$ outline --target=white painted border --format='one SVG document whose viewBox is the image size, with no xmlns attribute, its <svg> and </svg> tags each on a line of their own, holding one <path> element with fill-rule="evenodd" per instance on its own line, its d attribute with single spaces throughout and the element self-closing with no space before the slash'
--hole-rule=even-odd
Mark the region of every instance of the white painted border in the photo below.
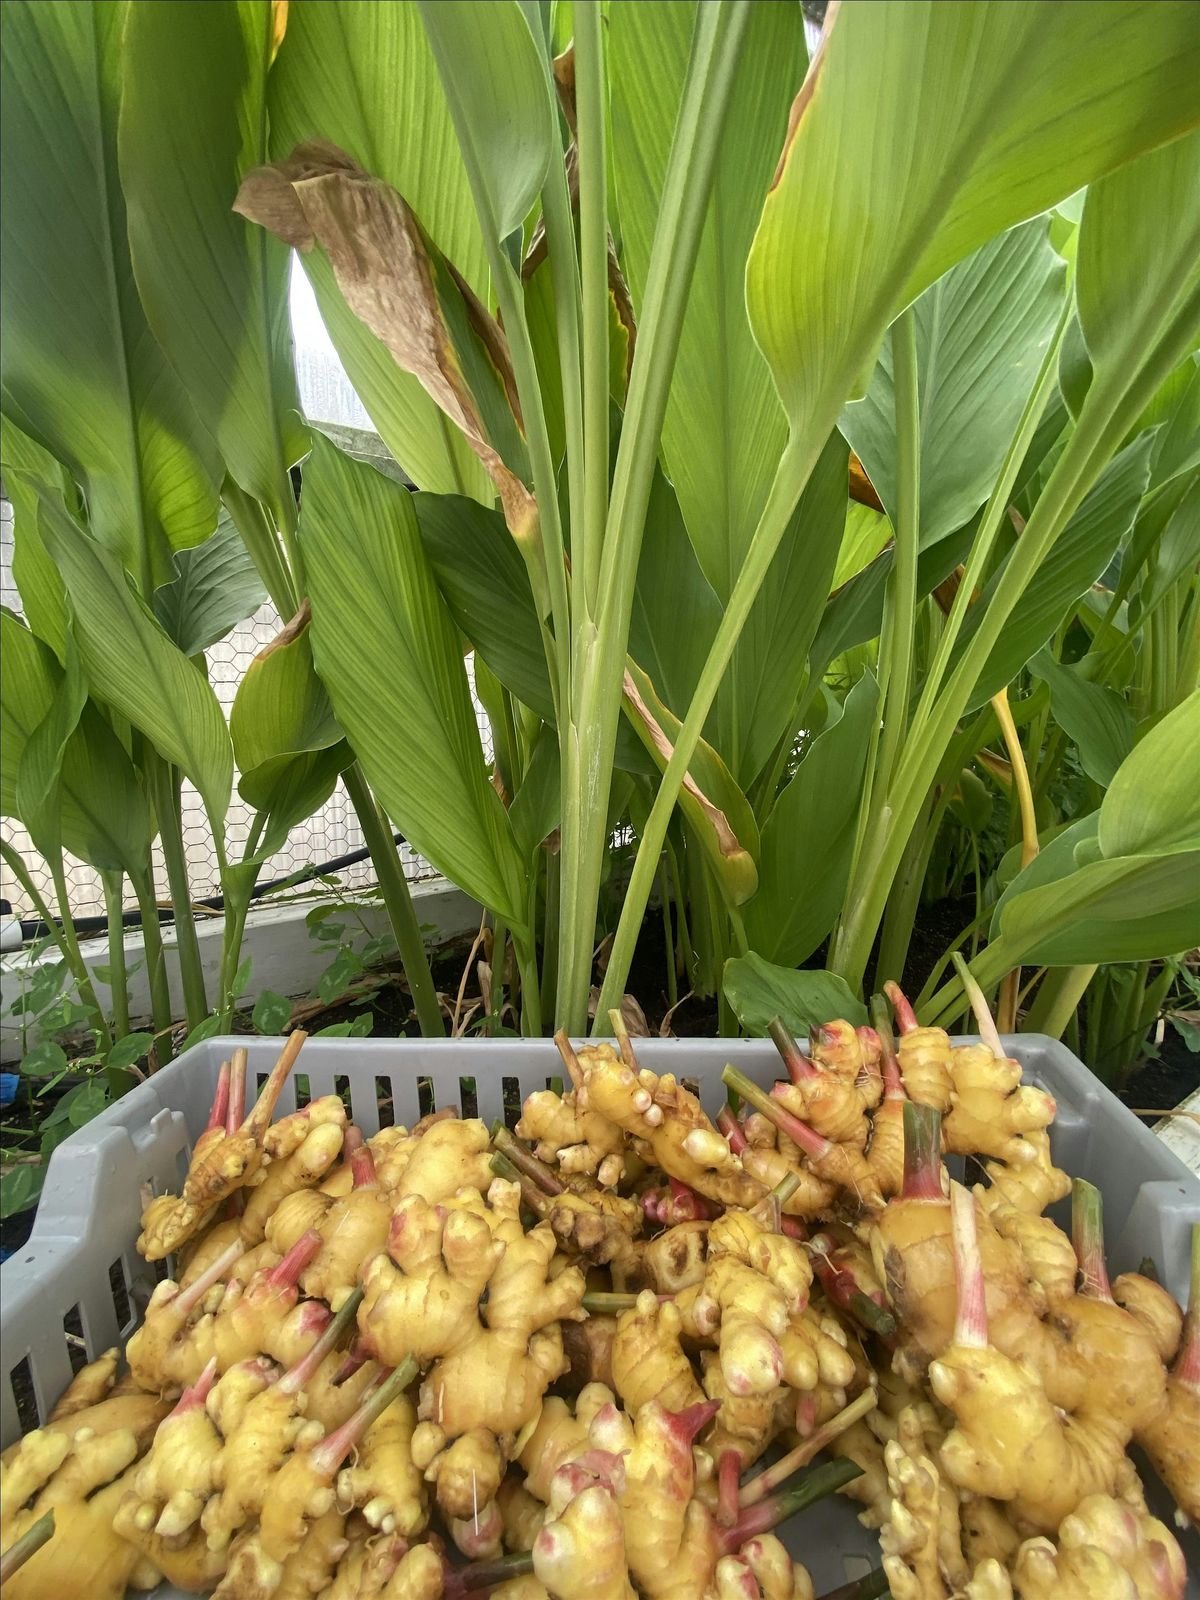
<svg viewBox="0 0 1200 1600">
<path fill-rule="evenodd" d="M 288 996 L 307 996 L 331 958 L 331 950 L 310 938 L 305 920 L 310 909 L 329 898 L 325 895 L 252 908 L 248 916 L 241 954 L 252 958 L 251 984 L 241 1006 L 250 1009 L 261 990 L 271 989 Z M 482 912 L 478 903 L 444 879 L 410 884 L 418 922 L 430 930 L 426 939 L 433 945 L 478 928 Z M 33 967 L 23 952 L 0 959 L 0 1062 L 15 1061 L 21 1056 L 20 1020 L 9 1011 Z M 199 917 L 197 927 L 203 970 L 211 996 L 217 980 L 224 926 L 223 915 Z M 99 937 L 81 943 L 102 1006 L 110 1001 L 110 990 L 94 976 L 94 967 L 108 963 L 108 940 Z M 131 1018 L 139 1021 L 149 1016 L 150 998 L 144 966 L 129 978 Z M 181 1017 L 183 1009 L 173 926 L 163 927 L 174 1014 Z M 382 906 L 363 907 L 362 916 L 373 934 L 387 930 L 387 918 Z M 129 929 L 126 936 L 126 959 L 131 965 L 143 959 L 143 940 L 139 930 Z M 53 946 L 40 959 L 47 963 L 62 959 Z"/>
</svg>

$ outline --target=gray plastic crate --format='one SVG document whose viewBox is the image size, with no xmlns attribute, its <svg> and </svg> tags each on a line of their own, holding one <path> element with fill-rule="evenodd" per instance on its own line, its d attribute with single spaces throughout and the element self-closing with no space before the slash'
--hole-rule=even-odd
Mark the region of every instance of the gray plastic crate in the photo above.
<svg viewBox="0 0 1200 1600">
<path fill-rule="evenodd" d="M 220 1064 L 237 1042 L 249 1050 L 250 1097 L 256 1095 L 278 1053 L 280 1040 L 217 1038 L 204 1042 L 129 1094 L 55 1150 L 31 1240 L 0 1269 L 2 1348 L 0 1440 L 5 1446 L 48 1413 L 85 1351 L 89 1359 L 130 1335 L 156 1282 L 156 1269 L 136 1255 L 135 1244 L 146 1193 L 178 1188 L 193 1139 L 207 1120 Z M 1048 1089 L 1059 1103 L 1051 1140 L 1056 1160 L 1074 1174 L 1089 1178 L 1104 1191 L 1107 1257 L 1113 1275 L 1150 1259 L 1178 1299 L 1186 1296 L 1189 1228 L 1200 1219 L 1200 1181 L 1058 1041 L 1022 1034 L 1007 1045 L 1024 1064 L 1026 1079 Z M 410 1125 L 423 1113 L 452 1104 L 490 1121 L 562 1072 L 552 1041 L 405 1041 L 331 1039 L 308 1041 L 279 1103 L 279 1116 L 325 1093 L 349 1091 L 353 1118 L 369 1136 L 385 1121 Z M 672 1071 L 696 1090 L 712 1114 L 725 1100 L 720 1069 L 729 1061 L 765 1086 L 780 1075 L 778 1056 L 770 1042 L 759 1040 L 637 1040 L 638 1059 L 657 1072 Z M 788 1526 L 789 1542 L 811 1569 L 818 1593 L 861 1575 L 879 1563 L 877 1539 L 858 1525 L 849 1502 L 815 1506 Z M 1191 1572 L 1200 1571 L 1200 1540 L 1190 1533 L 1185 1544 Z M 178 1592 L 162 1586 L 154 1597 L 167 1600 Z M 1193 1577 L 1187 1593 L 1200 1600 L 1200 1586 Z"/>
</svg>

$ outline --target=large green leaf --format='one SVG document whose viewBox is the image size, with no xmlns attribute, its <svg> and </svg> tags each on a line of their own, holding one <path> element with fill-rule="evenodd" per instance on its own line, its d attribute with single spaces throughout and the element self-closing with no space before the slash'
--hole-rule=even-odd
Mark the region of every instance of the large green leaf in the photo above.
<svg viewBox="0 0 1200 1600">
<path fill-rule="evenodd" d="M 1102 576 L 1132 525 L 1149 477 L 1152 435 L 1143 435 L 1111 461 L 1070 520 L 1039 570 L 1036 581 L 1026 589 L 1013 611 L 971 694 L 970 707 L 981 706 L 1014 678 L 1023 665 L 1053 633 L 1068 610 Z M 962 655 L 985 609 L 982 601 L 972 608 L 959 640 L 957 655 Z M 989 599 L 1004 578 L 1002 567 L 985 586 L 984 601 Z"/>
<path fill-rule="evenodd" d="M 24 430 L 69 466 L 86 491 L 90 526 L 101 543 L 118 554 L 146 593 L 170 577 L 170 552 L 200 542 L 216 524 L 218 472 L 213 446 L 147 325 L 132 278 L 116 155 L 123 4 L 15 1 L 6 8 L 0 106 L 2 129 L 0 177 L 5 209 L 5 254 L 0 296 L 4 343 L 3 407 Z"/>
<path fill-rule="evenodd" d="M 783 0 L 763 0 L 752 7 L 715 170 L 662 430 L 662 457 L 704 574 L 721 600 L 727 599 L 754 530 L 786 439 L 787 426 L 769 370 L 751 334 L 745 299 L 745 263 L 786 125 L 789 107 L 808 63 L 800 8 Z M 622 258 L 636 307 L 644 290 L 673 133 L 690 53 L 697 0 L 647 0 L 610 9 L 608 24 L 613 160 L 621 222 Z"/>
<path fill-rule="evenodd" d="M 549 722 L 553 720 L 553 701 L 528 570 L 499 513 L 463 496 L 420 493 L 413 497 L 421 538 L 443 596 L 455 623 L 507 690 Z"/>
<path fill-rule="evenodd" d="M 216 531 L 201 544 L 173 556 L 174 579 L 154 592 L 152 609 L 168 635 L 184 654 L 192 657 L 221 640 L 235 625 L 251 616 L 267 598 L 265 587 L 232 520 L 222 511 Z"/>
<path fill-rule="evenodd" d="M 865 674 L 851 690 L 836 716 L 813 742 L 778 798 L 762 829 L 758 892 L 745 910 L 745 927 L 752 948 L 766 959 L 792 966 L 808 958 L 828 934 L 840 910 L 852 854 L 856 815 L 846 798 L 860 792 L 872 731 L 878 715 L 878 687 L 870 674 Z"/>
<path fill-rule="evenodd" d="M 830 435 L 799 500 L 738 643 L 718 700 L 722 747 L 731 749 L 731 768 L 746 786 L 757 776 L 790 726 L 804 681 L 806 666 L 834 575 L 845 526 L 848 451 L 844 438 L 835 429 Z"/>
<path fill-rule="evenodd" d="M 123 89 L 119 129 L 119 157 L 135 277 L 147 317 L 235 480 L 283 521 L 293 516 L 287 469 L 303 452 L 286 311 L 289 264 L 287 249 L 231 210 L 240 179 L 248 169 L 268 159 L 266 107 L 267 75 L 273 50 L 274 10 L 270 0 L 175 0 L 171 5 L 130 5 L 122 43 Z"/>
<path fill-rule="evenodd" d="M 794 1036 L 804 1038 L 810 1030 L 838 1016 L 858 1026 L 867 1023 L 866 1009 L 839 976 L 822 971 L 792 969 L 772 964 L 754 953 L 726 961 L 722 981 L 723 992 L 747 1034 L 765 1034 L 771 1021 L 778 1016 Z"/>
<path fill-rule="evenodd" d="M 1196 691 L 1152 728 L 1133 750 L 1113 779 L 1100 808 L 1098 835 L 1099 846 L 1106 857 L 1161 851 L 1184 846 L 1200 847 L 1200 691 Z"/>
<path fill-rule="evenodd" d="M 526 19 L 516 0 L 495 0 L 483 9 L 471 0 L 418 0 L 418 7 L 437 64 L 481 221 L 485 216 L 497 242 L 520 229 L 541 190 L 551 160 L 558 157 L 559 147 L 545 84 L 545 72 Z"/>
<path fill-rule="evenodd" d="M 59 797 L 62 843 L 69 853 L 101 870 L 144 871 L 152 836 L 149 808 L 126 751 L 99 711 L 89 702 L 64 750 Z M 0 676 L 0 813 L 17 816 L 16 783 L 28 741 L 51 707 L 59 675 L 57 664 L 49 649 L 5 609 L 0 612 L 0 653 L 5 667 Z"/>
<path fill-rule="evenodd" d="M 920 462 L 919 527 L 921 543 L 928 546 L 958 529 L 989 496 L 1061 311 L 1067 267 L 1049 245 L 1047 219 L 1038 218 L 996 237 L 950 270 L 919 297 L 913 309 L 918 366 Z M 896 513 L 896 444 L 891 341 L 885 340 L 865 398 L 845 408 L 840 424 L 894 522 Z"/>
<path fill-rule="evenodd" d="M 666 705 L 684 710 L 689 704 L 720 620 L 721 605 L 702 571 L 689 539 L 672 485 L 660 470 L 656 470 L 648 504 L 628 639 L 630 652 L 651 678 Z"/>
<path fill-rule="evenodd" d="M 61 782 L 66 747 L 77 726 L 87 700 L 87 685 L 76 648 L 68 635 L 64 670 L 58 673 L 50 708 L 27 740 L 16 778 L 16 808 L 37 848 L 47 860 L 53 861 L 62 849 Z"/>
<path fill-rule="evenodd" d="M 350 0 L 330 5 L 306 2 L 289 7 L 287 32 L 269 81 L 270 153 L 276 161 L 315 137 L 330 140 L 405 197 L 434 241 L 480 297 L 487 300 L 488 272 L 482 238 L 441 84 L 416 6 Z M 494 494 L 481 466 L 412 375 L 399 372 L 385 346 L 346 306 L 325 258 L 314 252 L 303 259 L 323 318 L 354 387 L 391 452 L 420 487 L 437 492 L 465 494 L 489 504 Z"/>
<path fill-rule="evenodd" d="M 1140 350 L 1130 350 L 1131 338 L 1146 339 L 1148 330 L 1169 318 L 1176 300 L 1200 283 L 1200 132 L 1193 133 L 1090 185 L 1079 232 L 1076 289 L 1080 326 L 1097 380 L 1105 375 L 1118 376 Z M 1195 78 L 1187 102 L 1193 110 L 1185 126 L 1196 126 L 1199 89 Z M 1139 241 L 1153 239 L 1153 270 L 1140 258 Z M 1200 33 L 1191 14 L 1191 48 L 1200 56 Z"/>
<path fill-rule="evenodd" d="M 1054 719 L 1076 747 L 1083 770 L 1098 784 L 1106 786 L 1133 746 L 1135 723 L 1133 711 L 1121 695 L 1107 686 L 1089 681 L 1075 668 L 1062 664 L 1047 649 L 1037 653 L 1029 662 L 1030 671 L 1049 685 Z"/>
<path fill-rule="evenodd" d="M 240 684 L 230 714 L 230 730 L 235 758 L 243 777 L 239 789 L 247 799 L 245 777 L 266 761 L 295 753 L 326 748 L 342 738 L 327 692 L 313 665 L 309 618 L 307 607 L 253 658 Z"/>
<path fill-rule="evenodd" d="M 380 802 L 414 846 L 451 879 L 517 927 L 525 922 L 522 867 L 504 808 L 488 778 L 455 626 L 439 594 L 421 539 L 410 493 L 366 464 L 355 463 L 316 434 L 306 473 L 299 531 L 313 600 L 312 646 L 317 669 L 327 687 L 337 720 L 347 735 Z"/>
<path fill-rule="evenodd" d="M 118 561 L 49 500 L 44 499 L 46 543 L 61 573 L 73 607 L 72 628 L 95 696 L 114 708 L 145 736 L 165 760 L 179 767 L 200 793 L 214 834 L 221 838 L 232 784 L 232 747 L 222 711 L 204 673 L 179 650 L 129 582 Z"/>
<path fill-rule="evenodd" d="M 1200 847 L 1159 854 L 1126 855 L 1089 861 L 1058 882 L 1014 893 L 1000 911 L 999 926 L 1005 948 L 1012 951 L 1016 961 L 1040 965 L 1065 965 L 1150 960 L 1191 948 L 1200 940 L 1200 900 L 1195 887 L 1200 878 Z"/>
<path fill-rule="evenodd" d="M 66 606 L 62 581 L 45 548 L 40 529 L 40 493 L 46 493 L 77 504 L 78 495 L 67 469 L 5 416 L 0 434 L 0 459 L 3 463 L 4 491 L 14 511 L 12 571 L 25 617 L 33 632 L 51 646 L 60 661 L 65 660 Z"/>
<path fill-rule="evenodd" d="M 967 0 L 861 0 L 838 8 L 792 112 L 788 138 L 748 262 L 747 291 L 752 327 L 774 373 L 793 430 L 809 449 L 824 436 L 845 396 L 873 359 L 885 330 L 902 309 L 957 261 L 1006 228 L 1039 212 L 1111 169 L 1200 122 L 1200 37 L 1192 5 L 1174 0 L 1046 6 L 971 3 Z"/>
<path fill-rule="evenodd" d="M 1184 575 L 1200 568 L 1200 473 L 1192 479 L 1167 521 L 1160 537 L 1152 567 L 1140 598 L 1139 620 L 1144 620 L 1146 613 L 1157 606 L 1169 591 Z"/>
</svg>

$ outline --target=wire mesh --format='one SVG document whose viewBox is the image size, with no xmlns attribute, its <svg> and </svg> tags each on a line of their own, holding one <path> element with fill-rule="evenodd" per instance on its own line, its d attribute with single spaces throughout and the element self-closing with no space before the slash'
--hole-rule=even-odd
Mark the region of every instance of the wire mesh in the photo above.
<svg viewBox="0 0 1200 1600">
<path fill-rule="evenodd" d="M 348 378 L 321 319 L 313 292 L 301 268 L 294 260 L 291 289 L 291 315 L 298 386 L 304 411 L 313 419 L 369 430 L 374 426 Z M 263 866 L 259 882 L 272 882 L 309 866 L 320 865 L 364 848 L 363 832 L 341 781 L 325 806 L 292 830 L 284 847 Z M 206 652 L 210 682 L 226 715 L 249 662 L 275 635 L 282 624 L 274 607 L 268 602 Z M 181 807 L 190 892 L 194 902 L 220 893 L 217 854 L 200 798 L 190 783 L 184 782 Z M 76 917 L 103 915 L 105 908 L 100 876 L 86 864 L 67 857 L 65 874 L 71 913 Z M 53 911 L 57 909 L 51 873 L 23 827 L 14 818 L 0 819 L 0 833 L 19 853 L 36 889 Z M 12 573 L 14 528 L 12 504 L 0 501 L 0 602 L 24 616 Z M 254 812 L 238 795 L 235 786 L 226 819 L 227 851 L 236 860 L 248 835 Z M 0 893 L 22 918 L 36 915 L 34 903 L 5 864 L 0 863 Z M 438 876 L 431 864 L 405 844 L 401 846 L 402 864 L 410 881 Z M 375 881 L 370 857 L 337 873 L 345 885 L 358 888 Z M 474 702 L 486 759 L 492 761 L 491 726 L 477 697 Z M 160 845 L 154 844 L 155 883 L 161 900 L 170 900 Z M 137 903 L 128 892 L 125 906 Z"/>
</svg>

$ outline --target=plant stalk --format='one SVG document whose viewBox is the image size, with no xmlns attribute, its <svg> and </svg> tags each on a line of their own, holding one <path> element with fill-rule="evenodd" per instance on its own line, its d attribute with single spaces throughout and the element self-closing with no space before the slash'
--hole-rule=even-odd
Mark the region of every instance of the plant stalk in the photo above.
<svg viewBox="0 0 1200 1600">
<path fill-rule="evenodd" d="M 586 1029 L 591 958 L 607 834 L 607 814 L 633 596 L 645 518 L 672 373 L 731 92 L 748 20 L 748 7 L 712 0 L 697 11 L 691 54 L 666 173 L 641 312 L 641 321 L 611 490 L 594 622 L 579 607 L 573 649 L 570 717 L 563 753 L 561 954 L 556 1019 L 575 1034 Z M 665 821 L 650 849 L 644 839 L 637 860 L 646 865 L 636 917 L 640 925 L 665 835 Z M 629 957 L 617 975 L 609 968 L 599 1017 L 620 1001 Z"/>
<path fill-rule="evenodd" d="M 130 1031 L 128 983 L 123 915 L 123 888 L 124 874 L 119 871 L 104 871 L 100 873 L 106 908 L 109 976 L 112 1005 L 113 1032 L 118 1039 Z"/>
<path fill-rule="evenodd" d="M 0 1555 L 0 1584 L 7 1583 L 26 1562 L 52 1538 L 55 1532 L 55 1512 L 52 1508 L 39 1518 Z"/>
<path fill-rule="evenodd" d="M 183 839 L 179 781 L 174 769 L 147 744 L 143 746 L 144 771 L 151 801 L 157 819 L 173 909 L 177 957 L 180 970 L 185 1016 L 190 1031 L 210 1014 L 196 927 L 192 912 L 185 847 Z"/>
<path fill-rule="evenodd" d="M 141 919 L 143 942 L 153 1021 L 156 1038 L 155 1049 L 160 1067 L 170 1061 L 173 1054 L 171 1034 L 173 1018 L 171 997 L 159 916 L 154 890 L 152 867 L 148 861 L 145 870 L 129 877 L 137 899 Z"/>
<path fill-rule="evenodd" d="M 376 804 L 357 760 L 343 774 L 343 781 L 356 813 L 376 871 L 378 881 L 422 1034 L 428 1037 L 444 1037 L 445 1028 L 429 964 L 411 895 L 392 833 Z"/>
<path fill-rule="evenodd" d="M 891 328 L 893 364 L 897 468 L 897 506 L 893 564 L 889 580 L 888 631 L 881 645 L 881 658 L 887 658 L 886 694 L 876 776 L 872 791 L 872 812 L 878 812 L 874 800 L 886 794 L 898 752 L 904 746 L 912 681 L 919 539 L 920 454 L 921 427 L 914 310 L 909 306 Z"/>
<path fill-rule="evenodd" d="M 607 181 L 604 59 L 600 0 L 577 0 L 574 21 L 582 320 L 582 392 L 583 458 L 582 578 L 584 602 L 590 614 L 595 612 L 608 506 L 609 468 L 609 323 Z"/>
<path fill-rule="evenodd" d="M 1046 975 L 1026 1018 L 1024 1031 L 1045 1034 L 1054 1038 L 1061 1039 L 1069 1021 L 1076 1011 L 1097 970 L 1097 963 L 1056 969 Z"/>
</svg>

